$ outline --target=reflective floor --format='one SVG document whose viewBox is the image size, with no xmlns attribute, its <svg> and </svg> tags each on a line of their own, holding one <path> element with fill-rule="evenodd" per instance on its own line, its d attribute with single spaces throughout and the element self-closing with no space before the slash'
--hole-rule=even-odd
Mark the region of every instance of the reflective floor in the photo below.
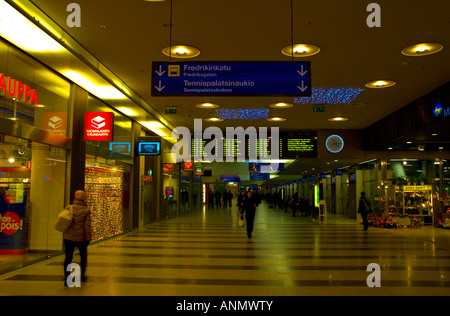
<svg viewBox="0 0 450 316">
<path fill-rule="evenodd" d="M 143 229 L 89 247 L 87 281 L 79 288 L 68 288 L 63 285 L 63 255 L 0 276 L 0 295 L 98 295 L 199 296 L 282 296 L 341 295 L 450 295 L 450 231 L 426 226 L 420 229 L 389 229 L 371 228 L 366 232 L 353 220 L 341 219 L 329 216 L 326 224 L 318 225 L 308 217 L 295 217 L 276 209 L 270 209 L 264 202 L 258 207 L 253 237 L 249 239 L 244 228 L 238 226 L 238 212 L 236 208 L 228 209 L 199 210 L 161 223 L 150 224 Z M 378 264 L 381 269 L 378 274 L 375 270 L 366 271 L 370 263 Z M 380 287 L 368 287 L 367 279 L 372 282 L 380 281 Z M 80 259 L 75 255 L 75 262 Z"/>
</svg>

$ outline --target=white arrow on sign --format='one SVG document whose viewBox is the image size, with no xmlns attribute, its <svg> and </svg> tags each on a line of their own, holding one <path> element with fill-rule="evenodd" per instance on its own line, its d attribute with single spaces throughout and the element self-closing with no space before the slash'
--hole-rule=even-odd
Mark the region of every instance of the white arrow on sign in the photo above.
<svg viewBox="0 0 450 316">
<path fill-rule="evenodd" d="M 303 92 L 307 90 L 308 88 L 308 86 L 304 86 L 304 82 L 302 79 L 301 83 L 301 87 L 299 86 L 297 86 L 298 88 L 299 89 Z"/>
<path fill-rule="evenodd" d="M 166 86 L 161 86 L 161 81 L 159 81 L 159 85 L 157 86 L 153 86 L 159 91 L 157 92 L 161 92 L 165 87 Z"/>
<path fill-rule="evenodd" d="M 164 71 L 163 72 L 162 67 L 160 64 L 159 68 L 159 72 L 157 69 L 155 72 L 157 75 L 161 77 L 166 71 Z"/>
<path fill-rule="evenodd" d="M 304 71 L 304 67 L 305 66 L 301 65 L 301 70 L 297 70 L 297 71 L 302 77 L 308 73 L 308 70 Z"/>
</svg>

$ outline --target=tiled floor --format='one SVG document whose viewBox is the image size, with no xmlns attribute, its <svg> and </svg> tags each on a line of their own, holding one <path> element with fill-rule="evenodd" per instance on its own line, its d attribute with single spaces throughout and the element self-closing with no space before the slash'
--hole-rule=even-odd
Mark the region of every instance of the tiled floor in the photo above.
<svg viewBox="0 0 450 316">
<path fill-rule="evenodd" d="M 248 239 L 244 228 L 238 227 L 238 212 L 235 208 L 226 210 L 199 210 L 165 222 L 148 225 L 144 229 L 89 247 L 88 281 L 79 288 L 67 288 L 63 287 L 63 255 L 0 276 L 0 295 L 138 295 L 161 296 L 279 296 L 326 295 L 450 295 L 450 231 L 430 227 L 414 230 L 373 228 L 366 232 L 352 220 L 337 220 L 330 217 L 327 224 L 317 225 L 309 217 L 294 217 L 279 210 L 269 209 L 265 203 L 258 207 L 253 238 Z M 381 269 L 380 274 L 381 287 L 368 287 L 366 281 L 371 273 L 365 270 L 370 263 L 377 263 Z"/>
</svg>

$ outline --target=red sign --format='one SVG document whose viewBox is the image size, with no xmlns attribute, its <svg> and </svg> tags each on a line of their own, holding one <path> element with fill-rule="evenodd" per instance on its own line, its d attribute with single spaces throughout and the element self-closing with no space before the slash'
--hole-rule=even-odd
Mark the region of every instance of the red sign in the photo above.
<svg viewBox="0 0 450 316">
<path fill-rule="evenodd" d="M 7 77 L 2 73 L 0 73 L 0 95 L 7 95 L 11 97 L 30 104 L 31 105 L 38 105 L 38 101 L 36 91 L 29 86 L 15 79 L 9 78 L 11 77 Z"/>
<path fill-rule="evenodd" d="M 113 123 L 114 117 L 112 112 L 86 112 L 85 115 L 85 132 L 84 141 L 112 141 L 113 131 Z"/>
<path fill-rule="evenodd" d="M 1 221 L 0 232 L 6 235 L 12 235 L 16 233 L 19 229 L 22 229 L 22 221 L 18 215 L 16 213 L 12 212 L 7 212 L 1 217 Z"/>
<path fill-rule="evenodd" d="M 166 172 L 170 172 L 175 170 L 174 165 L 175 164 L 172 164 L 166 163 L 164 167 L 163 166 L 163 171 Z"/>
<path fill-rule="evenodd" d="M 184 162 L 183 165 L 184 169 L 183 167 L 183 171 L 191 171 L 195 170 L 193 168 L 193 163 L 188 161 L 189 162 Z"/>
</svg>

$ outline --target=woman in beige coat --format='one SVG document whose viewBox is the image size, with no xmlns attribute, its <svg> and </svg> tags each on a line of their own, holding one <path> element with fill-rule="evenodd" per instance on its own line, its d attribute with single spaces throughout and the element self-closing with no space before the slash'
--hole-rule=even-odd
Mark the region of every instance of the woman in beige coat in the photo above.
<svg viewBox="0 0 450 316">
<path fill-rule="evenodd" d="M 65 251 L 64 271 L 65 279 L 65 285 L 67 285 L 67 277 L 71 274 L 67 270 L 68 265 L 71 264 L 75 248 L 79 249 L 81 260 L 80 264 L 81 270 L 81 280 L 85 282 L 86 278 L 85 274 L 87 263 L 87 248 L 92 236 L 91 217 L 91 212 L 86 203 L 85 204 L 86 194 L 82 189 L 75 192 L 75 198 L 72 205 L 66 207 L 66 209 L 72 208 L 73 216 L 72 224 L 63 235 Z"/>
</svg>

